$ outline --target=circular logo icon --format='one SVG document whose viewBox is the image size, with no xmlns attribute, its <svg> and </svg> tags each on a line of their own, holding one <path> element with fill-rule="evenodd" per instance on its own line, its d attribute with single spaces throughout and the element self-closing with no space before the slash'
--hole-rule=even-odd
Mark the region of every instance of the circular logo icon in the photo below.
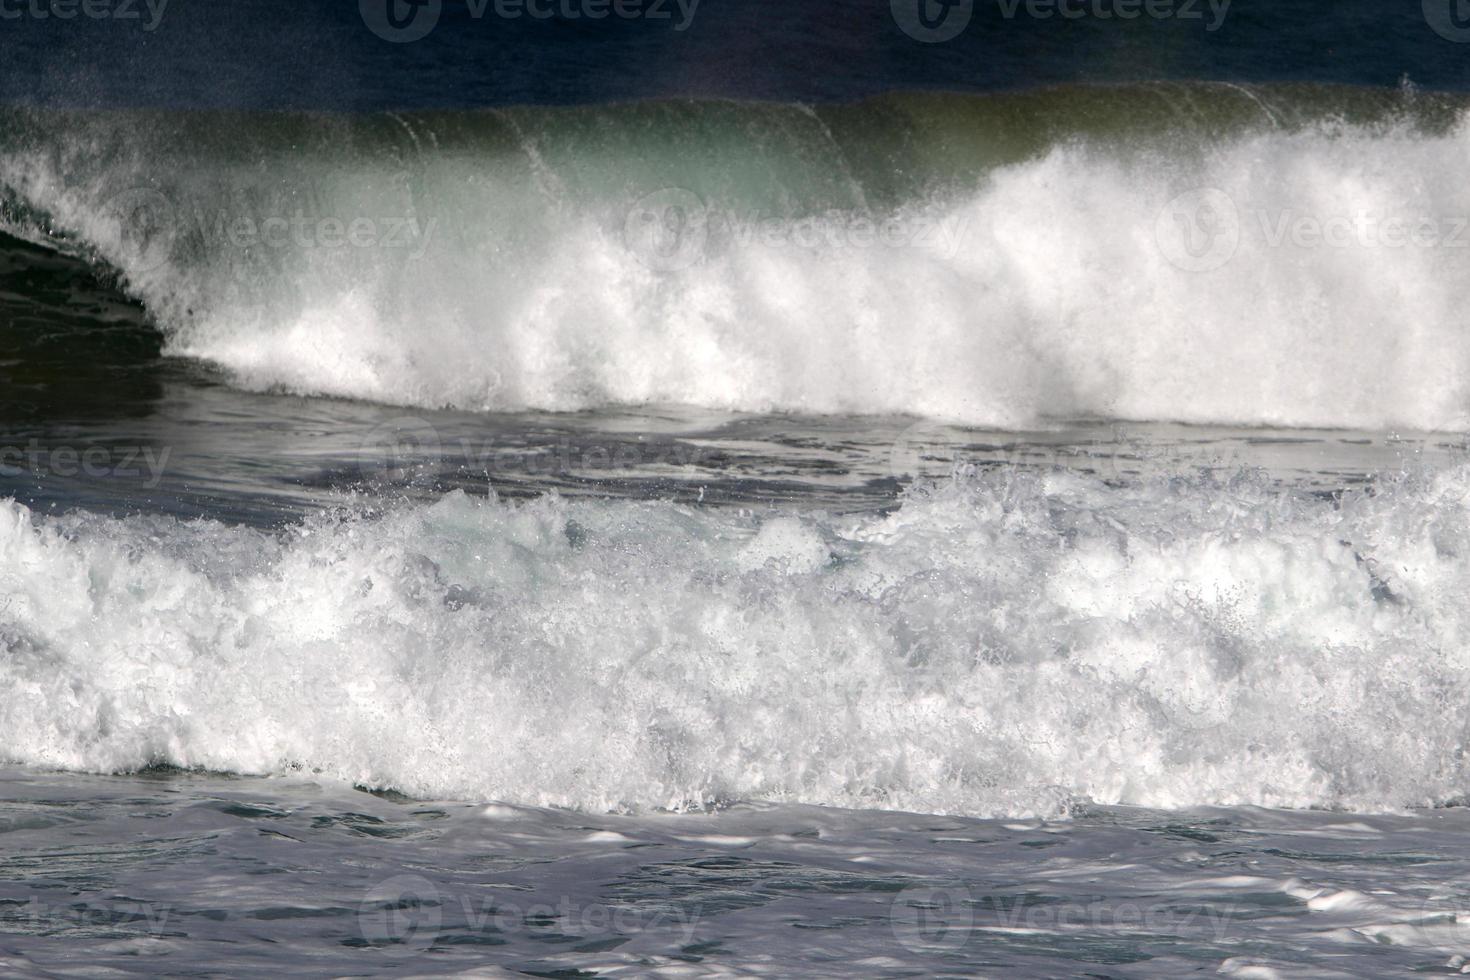
<svg viewBox="0 0 1470 980">
<path fill-rule="evenodd" d="M 1470 43 L 1470 3 L 1465 0 L 1423 0 L 1423 13 L 1428 24 L 1440 37 L 1455 43 Z"/>
<path fill-rule="evenodd" d="M 1427 434 L 1442 448 L 1462 453 L 1470 449 L 1470 412 L 1462 411 L 1453 411 L 1440 420 Z"/>
<path fill-rule="evenodd" d="M 973 898 L 968 888 L 956 885 L 947 887 L 914 886 L 905 889 L 896 896 L 890 908 L 890 923 L 894 936 L 902 947 L 915 952 L 951 952 L 961 949 L 969 940 L 974 924 Z"/>
<path fill-rule="evenodd" d="M 438 23 L 442 12 L 442 0 L 359 0 L 360 14 L 366 26 L 377 36 L 392 43 L 406 43 L 421 40 L 434 30 Z"/>
<path fill-rule="evenodd" d="M 926 475 L 937 476 L 951 467 L 957 456 L 952 428 L 940 422 L 924 419 L 908 427 L 898 434 L 889 450 L 887 462 L 888 472 L 893 479 L 901 481 L 917 481 Z"/>
<path fill-rule="evenodd" d="M 1461 935 L 1470 930 L 1470 877 L 1444 875 L 1430 886 L 1419 909 L 1418 922 L 1422 925 L 1440 925 L 1449 927 Z"/>
<path fill-rule="evenodd" d="M 1394 438 L 1392 442 L 1401 454 L 1399 466 L 1406 471 L 1423 475 L 1444 474 L 1436 483 L 1435 500 L 1442 505 L 1462 505 L 1470 495 L 1470 485 L 1457 475 L 1470 460 L 1470 413 L 1452 412 L 1433 427 L 1423 432 Z"/>
<path fill-rule="evenodd" d="M 498 403 L 505 387 L 503 374 L 494 366 L 489 366 L 484 369 L 484 410 L 493 410 Z"/>
<path fill-rule="evenodd" d="M 414 955 L 427 949 L 437 937 L 442 919 L 440 896 L 434 884 L 423 877 L 412 875 L 399 875 L 381 882 L 369 890 L 359 907 L 357 919 L 360 933 L 363 939 L 393 955 Z"/>
<path fill-rule="evenodd" d="M 624 226 L 625 244 L 645 266 L 660 272 L 678 271 L 689 267 L 702 257 L 709 234 L 708 212 L 702 200 L 693 192 L 680 188 L 668 188 L 647 195 L 636 202 L 628 214 Z"/>
<path fill-rule="evenodd" d="M 177 214 L 172 202 L 161 192 L 151 188 L 131 188 L 109 199 L 101 211 L 117 223 L 120 254 L 118 261 L 123 272 L 132 275 L 150 271 L 164 265 L 172 255 L 178 232 Z"/>
<path fill-rule="evenodd" d="M 1187 192 L 1172 199 L 1158 215 L 1155 227 L 1156 242 L 1166 259 L 1177 268 L 1192 272 L 1207 272 L 1220 268 L 1230 261 L 1239 246 L 1241 231 L 1238 210 L 1233 200 L 1220 189 L 1204 188 Z"/>
<path fill-rule="evenodd" d="M 365 476 L 396 480 L 411 472 L 417 465 L 438 459 L 441 447 L 436 429 L 426 421 L 416 417 L 406 416 L 387 421 L 375 427 L 364 440 L 358 452 L 358 469 Z"/>
<path fill-rule="evenodd" d="M 266 311 L 265 296 L 267 291 L 268 273 L 260 266 L 251 262 L 244 250 L 234 250 L 223 256 L 217 266 L 228 270 L 228 274 L 211 280 L 210 289 L 197 313 L 212 319 L 252 328 L 261 322 Z"/>
<path fill-rule="evenodd" d="M 953 39 L 965 30 L 972 18 L 974 7 L 973 0 L 891 0 L 891 12 L 896 23 L 905 34 L 921 43 L 942 43 Z"/>
</svg>

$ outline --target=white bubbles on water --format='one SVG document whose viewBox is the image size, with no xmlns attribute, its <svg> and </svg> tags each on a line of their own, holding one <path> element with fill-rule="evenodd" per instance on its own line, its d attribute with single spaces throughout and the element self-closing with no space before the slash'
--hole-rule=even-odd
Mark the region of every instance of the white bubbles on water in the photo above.
<svg viewBox="0 0 1470 980">
<path fill-rule="evenodd" d="M 417 794 L 602 809 L 679 807 L 740 798 L 974 814 L 1057 814 L 1071 797 L 1169 808 L 1207 803 L 1378 808 L 1433 803 L 1463 792 L 1462 719 L 1443 707 L 1470 696 L 1470 672 L 1452 651 L 1470 615 L 1466 470 L 1415 473 L 1331 500 L 1259 481 L 1178 475 L 1114 485 L 1072 471 L 980 470 L 916 490 L 890 515 L 745 514 L 658 502 L 541 500 L 514 504 L 451 495 L 434 505 L 400 505 L 382 517 L 321 516 L 282 536 L 203 523 L 32 515 L 17 504 L 0 504 L 0 594 L 16 597 L 5 612 L 0 682 L 19 692 L 0 727 L 9 755 L 19 762 L 96 771 L 157 763 L 248 772 L 300 771 Z"/>
</svg>

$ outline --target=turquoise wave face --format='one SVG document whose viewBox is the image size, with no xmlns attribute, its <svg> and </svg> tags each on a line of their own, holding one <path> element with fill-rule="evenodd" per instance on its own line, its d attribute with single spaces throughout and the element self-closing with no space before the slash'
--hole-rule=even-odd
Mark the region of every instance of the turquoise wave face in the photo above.
<svg viewBox="0 0 1470 980">
<path fill-rule="evenodd" d="M 10 232 L 110 272 L 146 310 L 169 352 L 220 367 L 235 385 L 431 408 L 552 411 L 661 402 L 721 410 L 927 416 L 1009 428 L 1075 417 L 1323 427 L 1459 429 L 1469 396 L 1457 301 L 1469 285 L 1470 195 L 1444 177 L 1463 159 L 1467 131 L 1458 99 L 1399 91 L 1153 85 L 990 96 L 905 95 L 845 106 L 685 103 L 357 117 L 18 113 L 8 129 L 0 162 Z"/>
</svg>

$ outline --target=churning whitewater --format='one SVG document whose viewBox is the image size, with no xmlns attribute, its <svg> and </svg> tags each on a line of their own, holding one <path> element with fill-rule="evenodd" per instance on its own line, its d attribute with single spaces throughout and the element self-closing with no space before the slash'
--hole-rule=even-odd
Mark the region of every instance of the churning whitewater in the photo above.
<svg viewBox="0 0 1470 980">
<path fill-rule="evenodd" d="M 1451 97 L 1335 89 L 1196 84 L 1074 89 L 983 96 L 897 95 L 846 106 L 682 102 L 347 117 L 11 113 L 0 153 L 6 229 L 109 265 L 162 329 L 170 352 L 218 364 L 241 386 L 435 408 L 571 410 L 618 404 L 674 403 L 728 410 L 917 415 L 1004 427 L 1077 417 L 1357 428 L 1465 429 L 1470 393 L 1461 298 L 1470 287 L 1470 189 L 1435 175 L 1458 172 L 1470 146 L 1470 119 Z"/>
<path fill-rule="evenodd" d="M 1460 0 L 922 0 L 189 2 L 0 1 L 0 976 L 1073 977 L 1376 978 L 1470 973 L 1470 181 L 1470 25 Z"/>
<path fill-rule="evenodd" d="M 152 517 L 40 516 L 15 503 L 0 504 L 0 641 L 9 653 L 0 666 L 0 739 L 11 762 L 115 772 L 156 764 L 251 773 L 303 771 L 418 795 L 632 810 L 756 799 L 980 815 L 1058 815 L 1080 800 L 1168 807 L 1218 803 L 1379 810 L 1442 803 L 1463 795 L 1469 666 L 1463 640 L 1470 617 L 1470 468 L 1387 480 L 1334 499 L 1249 478 L 1152 480 L 1120 489 L 1074 473 L 958 472 L 952 480 L 913 492 L 889 515 L 753 514 L 653 501 L 479 500 L 459 494 L 382 513 L 323 514 L 277 533 Z"/>
</svg>

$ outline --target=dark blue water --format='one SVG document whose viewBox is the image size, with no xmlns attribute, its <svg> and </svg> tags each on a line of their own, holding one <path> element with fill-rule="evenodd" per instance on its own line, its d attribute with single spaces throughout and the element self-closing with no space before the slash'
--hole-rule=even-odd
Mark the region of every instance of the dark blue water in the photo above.
<svg viewBox="0 0 1470 980">
<path fill-rule="evenodd" d="M 843 101 L 895 89 L 996 90 L 1060 84 L 1195 79 L 1265 82 L 1286 80 L 1393 87 L 1406 78 L 1428 89 L 1470 88 L 1470 65 L 1456 0 L 1386 3 L 1375 0 L 1240 0 L 1212 7 L 1208 0 L 1153 0 L 1167 17 L 1119 18 L 1113 3 L 1020 4 L 999 0 L 930 5 L 924 36 L 950 39 L 923 44 L 899 26 L 920 24 L 917 0 L 853 0 L 841 3 L 764 0 L 646 0 L 597 20 L 585 15 L 603 8 L 550 0 L 534 8 L 554 16 L 497 16 L 495 3 L 472 6 L 460 0 L 377 0 L 295 3 L 266 0 L 175 0 L 150 8 L 138 0 L 135 18 L 0 19 L 0 100 L 70 106 L 142 106 L 341 110 L 567 103 L 678 97 Z M 433 24 L 422 39 L 392 44 L 368 28 L 403 23 L 406 38 Z"/>
</svg>

